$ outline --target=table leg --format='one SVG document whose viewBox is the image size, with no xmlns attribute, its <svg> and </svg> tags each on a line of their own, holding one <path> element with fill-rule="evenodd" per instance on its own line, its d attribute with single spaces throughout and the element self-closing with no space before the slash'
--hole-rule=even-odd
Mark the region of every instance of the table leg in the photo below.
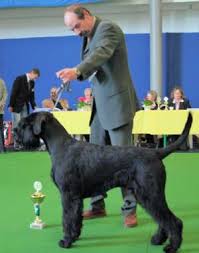
<svg viewBox="0 0 199 253">
<path fill-rule="evenodd" d="M 188 144 L 191 150 L 192 148 L 193 150 L 193 135 L 189 135 L 188 140 Z"/>
<path fill-rule="evenodd" d="M 163 147 L 166 147 L 167 145 L 167 136 L 165 135 L 163 135 Z"/>
</svg>

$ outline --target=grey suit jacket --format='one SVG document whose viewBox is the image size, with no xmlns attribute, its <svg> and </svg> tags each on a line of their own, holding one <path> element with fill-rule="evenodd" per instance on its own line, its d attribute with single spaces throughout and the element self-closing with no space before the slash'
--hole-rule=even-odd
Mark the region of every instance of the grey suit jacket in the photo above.
<svg viewBox="0 0 199 253">
<path fill-rule="evenodd" d="M 137 105 L 137 98 L 129 72 L 127 53 L 124 35 L 121 29 L 115 24 L 110 21 L 97 19 L 94 26 L 89 44 L 87 42 L 87 37 L 84 38 L 82 52 L 82 62 L 77 67 L 81 73 L 80 80 L 84 80 L 90 78 L 93 84 L 94 108 L 93 106 L 92 115 L 93 115 L 97 109 L 100 122 L 103 128 L 108 130 L 117 128 L 130 122 L 133 118 Z M 91 123 L 92 121 L 92 116 L 91 117 Z"/>
</svg>

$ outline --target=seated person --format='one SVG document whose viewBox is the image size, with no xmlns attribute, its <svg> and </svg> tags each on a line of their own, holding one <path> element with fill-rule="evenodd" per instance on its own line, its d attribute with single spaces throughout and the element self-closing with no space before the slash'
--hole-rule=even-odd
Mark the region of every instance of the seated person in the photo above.
<svg viewBox="0 0 199 253">
<path fill-rule="evenodd" d="M 151 105 L 146 107 L 148 107 L 148 109 L 153 110 L 157 110 L 158 108 L 158 103 L 157 101 L 158 97 L 158 93 L 154 90 L 149 90 L 145 99 L 145 101 L 148 100 L 146 101 L 151 101 Z M 161 103 L 161 102 L 160 100 L 159 108 L 160 110 L 164 110 L 165 109 L 165 105 Z M 142 109 L 145 109 L 145 105 L 143 103 Z"/>
<path fill-rule="evenodd" d="M 185 99 L 184 93 L 182 89 L 178 87 L 176 87 L 172 90 L 171 94 L 170 99 L 168 103 L 169 108 L 172 107 L 173 107 L 174 110 L 186 110 L 187 108 L 191 108 L 191 106 L 189 101 L 186 97 Z M 177 135 L 172 135 L 168 137 L 168 141 L 171 143 L 175 141 L 179 136 Z M 181 145 L 180 150 L 187 150 L 188 148 L 188 147 L 187 143 L 185 143 Z"/>
<path fill-rule="evenodd" d="M 85 88 L 84 93 L 84 97 L 80 97 L 79 100 L 79 104 L 77 106 L 78 110 L 85 111 L 89 111 L 91 110 L 92 100 L 93 100 L 92 93 L 92 89 L 90 88 Z M 86 141 L 89 142 L 89 135 L 85 134 L 83 135 Z M 77 135 L 76 138 L 78 138 Z"/>
<path fill-rule="evenodd" d="M 84 96 L 83 97 L 79 97 L 78 100 L 79 101 L 77 105 L 77 110 L 85 111 L 89 111 L 91 110 L 91 106 L 93 97 L 92 96 L 92 89 L 90 88 L 85 88 L 84 92 Z"/>
<path fill-rule="evenodd" d="M 158 109 L 157 98 L 158 95 L 156 91 L 154 90 L 150 90 L 149 92 L 148 90 L 145 100 L 151 101 L 153 103 L 149 106 L 148 106 L 150 110 L 156 110 Z M 157 138 L 157 136 L 155 136 L 148 134 L 146 134 L 141 137 L 141 141 L 144 142 L 144 146 L 146 146 L 150 148 L 153 148 L 157 146 L 156 140 Z M 143 108 L 144 110 L 144 106 L 143 104 Z"/>
<path fill-rule="evenodd" d="M 92 93 L 92 89 L 90 88 L 85 88 L 84 93 L 85 101 L 86 103 L 91 105 L 92 103 L 92 98 L 93 100 Z"/>
<path fill-rule="evenodd" d="M 150 109 L 153 110 L 154 110 L 158 109 L 157 100 L 157 95 L 158 95 L 156 91 L 155 90 L 152 90 L 148 91 L 146 98 L 148 100 L 152 102 L 151 106 L 150 104 Z"/>
<path fill-rule="evenodd" d="M 184 93 L 182 89 L 178 87 L 176 87 L 172 90 L 171 94 L 170 99 L 168 103 L 169 108 L 170 107 L 173 107 L 174 110 L 184 110 L 188 108 L 191 108 L 191 106 L 189 101 L 186 97 L 185 99 Z"/>
<path fill-rule="evenodd" d="M 54 109 L 55 104 L 58 96 L 58 89 L 56 87 L 52 87 L 50 91 L 50 98 L 48 99 L 43 100 L 42 102 L 42 106 L 43 108 L 47 108 Z M 67 100 L 65 99 L 60 99 L 57 104 L 56 107 L 57 109 L 62 110 L 67 110 L 69 109 L 69 105 Z"/>
</svg>

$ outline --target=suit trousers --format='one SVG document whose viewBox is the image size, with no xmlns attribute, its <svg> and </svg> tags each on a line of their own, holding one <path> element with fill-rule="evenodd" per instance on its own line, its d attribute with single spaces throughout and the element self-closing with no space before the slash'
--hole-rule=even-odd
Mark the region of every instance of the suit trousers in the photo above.
<svg viewBox="0 0 199 253">
<path fill-rule="evenodd" d="M 28 115 L 27 105 L 25 104 L 22 109 L 22 111 L 18 113 L 14 112 L 11 113 L 12 121 L 12 128 L 15 129 L 13 128 L 17 127 L 18 124 L 20 120 Z M 18 143 L 17 145 L 15 138 L 14 141 L 14 148 L 17 148 L 18 147 Z"/>
<path fill-rule="evenodd" d="M 133 121 L 131 121 L 127 124 L 116 129 L 108 130 L 103 129 L 103 128 L 100 122 L 97 112 L 96 111 L 91 124 L 91 128 L 90 143 L 102 145 L 122 145 L 120 146 L 128 145 L 132 145 L 132 127 Z M 125 216 L 136 212 L 136 200 L 132 192 L 124 188 L 121 188 L 123 198 L 124 202 L 123 206 L 121 208 L 122 214 Z M 92 198 L 90 203 L 91 205 L 91 210 L 96 210 L 100 209 L 105 208 L 105 204 L 104 199 L 106 197 L 106 193 L 105 195 L 99 195 Z"/>
</svg>

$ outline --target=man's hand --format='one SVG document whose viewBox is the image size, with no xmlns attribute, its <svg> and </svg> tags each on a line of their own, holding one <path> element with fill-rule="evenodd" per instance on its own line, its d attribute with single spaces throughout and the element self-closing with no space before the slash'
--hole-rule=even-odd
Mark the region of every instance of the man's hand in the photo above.
<svg viewBox="0 0 199 253">
<path fill-rule="evenodd" d="M 62 80 L 63 82 L 64 83 L 74 80 L 78 79 L 77 78 L 77 69 L 75 68 L 65 68 L 61 70 L 57 72 L 56 71 L 56 76 Z"/>
</svg>

